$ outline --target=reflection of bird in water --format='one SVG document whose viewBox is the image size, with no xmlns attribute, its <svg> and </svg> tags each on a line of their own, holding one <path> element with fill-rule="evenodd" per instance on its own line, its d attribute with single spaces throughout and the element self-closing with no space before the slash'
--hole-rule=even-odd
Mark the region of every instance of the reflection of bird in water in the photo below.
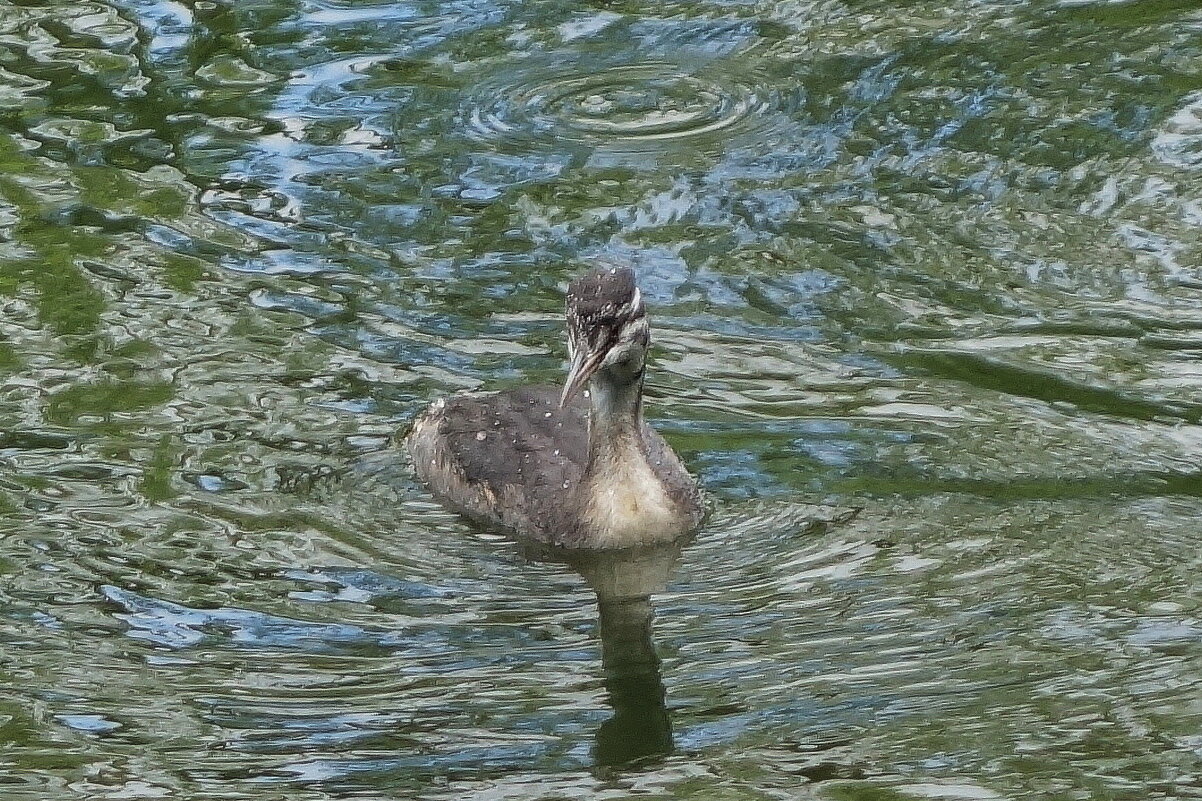
<svg viewBox="0 0 1202 801">
<path fill-rule="evenodd" d="M 648 596 L 608 600 L 599 597 L 599 632 L 602 650 L 602 664 L 609 703 L 614 710 L 613 716 L 602 723 L 596 734 L 594 758 L 598 765 L 621 765 L 638 759 L 672 752 L 674 746 L 671 724 L 666 705 L 666 693 L 652 636 L 652 607 Z"/>
<path fill-rule="evenodd" d="M 436 495 L 465 515 L 548 543 L 576 548 L 604 549 L 671 541 L 697 528 L 703 511 L 698 489 L 674 452 L 642 418 L 642 393 L 650 327 L 630 268 L 617 268 L 589 273 L 570 284 L 567 297 L 568 346 L 571 363 L 564 388 L 528 387 L 500 393 L 459 395 L 435 402 L 415 426 L 407 441 L 417 473 Z"/>
<path fill-rule="evenodd" d="M 622 550 L 565 552 L 561 550 L 546 556 L 560 559 L 581 574 L 597 594 L 602 662 L 608 699 L 615 713 L 597 730 L 593 754 L 598 766 L 616 766 L 671 752 L 674 746 L 665 690 L 652 636 L 653 613 L 650 596 L 665 589 L 681 551 L 682 543 L 676 542 L 649 547 Z"/>
</svg>

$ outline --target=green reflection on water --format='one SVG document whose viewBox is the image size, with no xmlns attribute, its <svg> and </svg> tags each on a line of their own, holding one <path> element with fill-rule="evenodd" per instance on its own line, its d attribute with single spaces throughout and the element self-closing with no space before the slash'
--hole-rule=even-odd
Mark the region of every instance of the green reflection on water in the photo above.
<svg viewBox="0 0 1202 801">
<path fill-rule="evenodd" d="M 52 398 L 47 409 L 47 419 L 54 423 L 67 424 L 78 422 L 80 417 L 92 415 L 110 419 L 115 412 L 129 412 L 164 403 L 172 397 L 173 390 L 170 384 L 145 384 L 133 382 L 106 382 L 95 384 L 80 384 L 56 393 Z"/>
<path fill-rule="evenodd" d="M 265 3 L 0 6 L 0 573 L 0 733 L 5 797 L 320 798 L 401 793 L 423 798 L 657 796 L 736 798 L 1186 797 L 1198 772 L 1198 305 L 1198 17 L 1193 3 L 762 4 L 444 5 Z M 560 379 L 562 283 L 596 254 L 636 261 L 657 332 L 648 408 L 716 496 L 716 515 L 657 606 L 654 642 L 641 606 L 635 642 L 648 670 L 625 712 L 606 696 L 593 593 L 562 567 L 530 563 L 433 508 L 399 465 L 391 436 L 426 402 L 449 391 Z M 802 501 L 864 507 L 855 521 L 814 528 Z M 655 761 L 592 772 L 635 751 Z"/>
</svg>

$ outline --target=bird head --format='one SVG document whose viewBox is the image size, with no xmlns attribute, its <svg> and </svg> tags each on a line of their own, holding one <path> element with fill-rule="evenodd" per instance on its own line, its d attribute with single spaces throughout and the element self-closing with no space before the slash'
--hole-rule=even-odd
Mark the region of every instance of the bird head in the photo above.
<svg viewBox="0 0 1202 801">
<path fill-rule="evenodd" d="M 596 374 L 603 371 L 610 380 L 619 384 L 630 384 L 642 379 L 649 340 L 649 326 L 639 290 L 635 284 L 633 271 L 626 266 L 593 271 L 573 281 L 568 290 L 566 304 L 570 366 L 560 402 L 562 407 Z"/>
</svg>

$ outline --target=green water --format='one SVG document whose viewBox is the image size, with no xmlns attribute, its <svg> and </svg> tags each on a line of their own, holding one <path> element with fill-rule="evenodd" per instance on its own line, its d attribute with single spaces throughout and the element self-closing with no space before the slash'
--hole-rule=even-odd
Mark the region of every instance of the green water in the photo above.
<svg viewBox="0 0 1202 801">
<path fill-rule="evenodd" d="M 1202 395 L 1202 10 L 1195 1 L 735 2 L 107 2 L 0 2 L 0 799 L 738 799 L 1181 799 L 1202 797 Z M 597 257 L 633 263 L 655 325 L 648 412 L 713 496 L 712 522 L 683 552 L 571 565 L 536 560 L 506 540 L 471 530 L 414 486 L 392 439 L 429 400 L 455 390 L 559 380 L 564 362 L 561 310 L 565 282 Z"/>
</svg>

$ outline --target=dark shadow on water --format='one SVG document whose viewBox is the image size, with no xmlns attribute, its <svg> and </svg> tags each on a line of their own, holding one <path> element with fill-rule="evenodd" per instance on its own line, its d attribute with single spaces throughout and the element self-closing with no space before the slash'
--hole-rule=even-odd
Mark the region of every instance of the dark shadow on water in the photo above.
<svg viewBox="0 0 1202 801">
<path fill-rule="evenodd" d="M 599 600 L 599 631 L 602 647 L 602 661 L 609 704 L 614 708 L 614 715 L 604 722 L 597 731 L 593 754 L 597 766 L 615 766 L 671 752 L 674 746 L 671 725 L 665 703 L 666 694 L 651 633 L 653 614 L 649 597 Z"/>
<path fill-rule="evenodd" d="M 526 556 L 536 560 L 562 562 L 580 574 L 597 595 L 599 614 L 598 630 L 607 700 L 614 714 L 598 727 L 592 752 L 596 768 L 614 768 L 653 761 L 675 750 L 664 684 L 652 634 L 653 610 L 650 596 L 664 590 L 679 559 L 683 541 L 666 545 L 609 552 L 589 552 L 577 553 L 529 548 Z"/>
</svg>

